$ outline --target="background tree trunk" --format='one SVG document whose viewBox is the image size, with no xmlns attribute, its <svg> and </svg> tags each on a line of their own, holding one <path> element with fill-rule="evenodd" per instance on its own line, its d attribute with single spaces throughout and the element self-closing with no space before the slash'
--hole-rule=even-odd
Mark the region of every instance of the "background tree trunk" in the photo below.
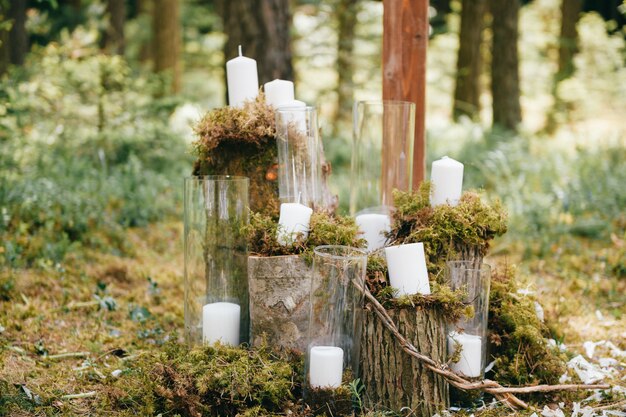
<svg viewBox="0 0 626 417">
<path fill-rule="evenodd" d="M 491 0 L 490 7 L 493 18 L 492 23 L 493 38 L 492 51 L 492 81 L 491 88 L 493 100 L 493 124 L 511 130 L 516 130 L 522 119 L 520 102 L 518 46 L 518 25 L 520 5 L 519 0 Z"/>
<path fill-rule="evenodd" d="M 462 0 L 461 25 L 459 35 L 459 45 L 453 109 L 453 120 L 458 120 L 461 115 L 466 115 L 473 119 L 478 119 L 480 110 L 480 78 L 482 61 L 481 56 L 483 21 L 486 8 L 486 0 Z"/>
<path fill-rule="evenodd" d="M 10 64 L 9 37 L 9 31 L 0 29 L 0 76 L 6 73 Z"/>
<path fill-rule="evenodd" d="M 413 416 L 432 416 L 442 409 L 448 408 L 449 385 L 443 378 L 424 368 L 421 363 L 404 352 L 395 338 L 372 311 L 366 309 L 361 347 L 361 377 L 366 389 L 365 403 L 369 407 L 377 406 L 399 412 L 402 407 L 410 407 Z M 388 311 L 401 333 L 422 353 L 440 362 L 445 362 L 446 356 L 445 320 L 437 309 L 394 309 Z"/>
<path fill-rule="evenodd" d="M 11 64 L 21 66 L 24 64 L 25 56 L 29 49 L 28 40 L 28 35 L 25 29 L 27 0 L 11 0 L 10 3 L 8 18 L 14 20 L 9 35 L 9 51 Z"/>
<path fill-rule="evenodd" d="M 179 17 L 179 0 L 154 0 L 153 27 L 154 51 L 154 66 L 155 72 L 162 72 L 166 71 L 170 72 L 172 79 L 171 89 L 174 93 L 179 92 L 181 85 L 181 65 L 180 61 L 181 39 Z"/>
<path fill-rule="evenodd" d="M 335 137 L 341 130 L 343 125 L 351 121 L 354 90 L 353 73 L 354 75 L 353 55 L 355 35 L 355 31 L 357 23 L 357 11 L 359 0 L 338 0 L 336 11 L 338 22 L 338 36 L 336 68 L 338 76 L 336 89 L 337 95 L 337 107 L 334 119 L 333 128 Z"/>
<path fill-rule="evenodd" d="M 126 13 L 125 0 L 108 0 L 107 5 L 108 23 L 102 39 L 101 46 L 111 52 L 120 55 L 124 55 L 125 45 L 124 25 L 126 20 Z"/>
<path fill-rule="evenodd" d="M 294 80 L 290 39 L 290 31 L 291 17 L 289 0 L 217 0 L 216 4 L 218 13 L 222 16 L 224 32 L 227 36 L 227 41 L 224 46 L 224 56 L 226 61 L 238 55 L 238 45 L 242 46 L 244 55 L 257 61 L 259 81 L 261 85 L 274 79 Z"/>
<path fill-rule="evenodd" d="M 582 0 L 562 0 L 561 9 L 562 17 L 559 44 L 559 55 L 557 81 L 565 79 L 571 76 L 575 70 L 573 60 L 574 55 L 578 52 L 578 35 L 576 27 L 582 8 Z"/>
</svg>

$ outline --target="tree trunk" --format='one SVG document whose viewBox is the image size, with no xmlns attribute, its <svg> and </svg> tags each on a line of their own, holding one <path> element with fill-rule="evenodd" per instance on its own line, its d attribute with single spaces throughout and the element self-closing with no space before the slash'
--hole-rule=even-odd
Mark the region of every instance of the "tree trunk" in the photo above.
<svg viewBox="0 0 626 417">
<path fill-rule="evenodd" d="M 480 106 L 480 79 L 482 59 L 481 54 L 483 20 L 486 7 L 486 0 L 462 0 L 461 25 L 459 36 L 459 45 L 453 111 L 454 120 L 458 120 L 460 116 L 465 115 L 475 120 L 479 118 Z"/>
<path fill-rule="evenodd" d="M 9 31 L 0 29 L 0 76 L 4 75 L 8 69 L 10 62 L 9 37 Z"/>
<path fill-rule="evenodd" d="M 13 20 L 12 26 L 9 35 L 9 45 L 10 61 L 12 65 L 22 66 L 29 48 L 28 41 L 28 37 L 25 26 L 26 20 L 26 0 L 11 0 L 10 3 L 8 18 Z"/>
<path fill-rule="evenodd" d="M 361 348 L 361 377 L 366 389 L 366 407 L 381 407 L 399 412 L 402 407 L 410 407 L 414 416 L 432 416 L 442 409 L 447 408 L 449 403 L 448 396 L 449 388 L 447 382 L 441 377 L 428 370 L 416 359 L 405 353 L 395 338 L 382 323 L 373 311 L 366 310 Z M 442 314 L 436 309 L 427 310 L 423 309 L 402 309 L 388 311 L 401 333 L 422 353 L 440 362 L 445 362 L 447 349 L 445 332 L 446 324 Z"/>
<path fill-rule="evenodd" d="M 179 0 L 154 0 L 153 26 L 154 52 L 154 66 L 155 72 L 169 72 L 171 76 L 171 88 L 173 93 L 180 92 L 181 82 L 181 68 L 180 59 L 181 39 L 179 17 Z"/>
<path fill-rule="evenodd" d="M 139 53 L 139 61 L 143 63 L 153 61 L 154 57 L 155 42 L 154 41 L 154 32 L 150 37 L 142 42 Z M 154 19 L 154 4 L 153 0 L 137 0 L 137 14 L 139 19 L 146 18 Z"/>
<path fill-rule="evenodd" d="M 108 24 L 102 40 L 102 47 L 113 53 L 120 55 L 124 55 L 125 45 L 124 26 L 126 18 L 125 0 L 108 0 L 107 4 Z"/>
<path fill-rule="evenodd" d="M 353 55 L 355 35 L 355 30 L 357 23 L 357 9 L 359 0 L 338 0 L 336 12 L 338 21 L 338 36 L 336 68 L 338 76 L 336 91 L 337 93 L 337 107 L 333 125 L 334 132 L 334 136 L 338 135 L 344 125 L 349 124 L 352 116 L 352 108 L 354 92 L 353 73 L 353 64 L 354 60 Z"/>
<path fill-rule="evenodd" d="M 491 0 L 490 5 L 492 16 L 493 43 L 492 48 L 492 82 L 491 86 L 493 101 L 493 124 L 511 130 L 516 130 L 522 119 L 521 115 L 520 100 L 519 73 L 518 48 L 518 24 L 520 5 L 519 0 Z"/>
<path fill-rule="evenodd" d="M 216 4 L 218 12 L 222 16 L 224 31 L 227 36 L 227 41 L 224 46 L 224 58 L 228 60 L 238 55 L 238 45 L 242 46 L 244 55 L 257 60 L 258 77 L 261 84 L 276 79 L 293 80 L 294 76 L 292 64 L 292 55 L 290 43 L 290 31 L 291 17 L 289 5 L 289 0 L 218 0 Z"/>
<path fill-rule="evenodd" d="M 578 41 L 578 35 L 576 26 L 579 19 L 582 7 L 582 0 L 562 0 L 561 11 L 562 13 L 561 28 L 559 43 L 559 54 L 557 82 L 567 78 L 571 76 L 575 70 L 573 60 L 574 55 L 577 53 L 578 49 L 577 45 Z"/>
</svg>

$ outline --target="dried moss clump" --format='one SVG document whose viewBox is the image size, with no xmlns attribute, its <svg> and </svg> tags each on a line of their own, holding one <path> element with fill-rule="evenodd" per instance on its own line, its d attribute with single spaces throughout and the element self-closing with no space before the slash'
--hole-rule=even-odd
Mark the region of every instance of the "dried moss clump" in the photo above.
<svg viewBox="0 0 626 417">
<path fill-rule="evenodd" d="M 159 414 L 192 416 L 207 415 L 231 416 L 248 413 L 253 409 L 259 416 L 283 411 L 284 407 L 292 406 L 294 381 L 299 379 L 297 359 L 276 356 L 266 346 L 255 349 L 246 349 L 221 346 L 205 346 L 189 349 L 182 345 L 171 343 L 160 352 L 150 354 L 141 358 L 117 380 L 113 382 L 104 399 L 103 409 L 116 408 L 131 408 L 141 415 L 154 415 Z"/>
<path fill-rule="evenodd" d="M 362 248 L 367 244 L 359 235 L 358 227 L 353 218 L 337 215 L 325 211 L 316 212 L 311 216 L 309 233 L 306 239 L 301 236 L 291 245 L 280 245 L 277 240 L 278 223 L 276 218 L 262 213 L 253 213 L 250 218 L 250 223 L 246 228 L 249 252 L 258 256 L 274 256 L 300 254 L 304 254 L 307 259 L 312 259 L 313 250 L 316 246 L 325 245 L 342 245 Z"/>
<path fill-rule="evenodd" d="M 275 127 L 274 110 L 265 103 L 264 95 L 260 93 L 256 101 L 246 102 L 242 108 L 228 106 L 210 111 L 193 127 L 198 139 L 194 142 L 194 152 L 197 157 L 193 171 L 193 175 L 238 175 L 250 177 L 250 196 L 252 210 L 276 215 L 279 209 L 277 178 L 277 150 L 275 138 Z"/>
<path fill-rule="evenodd" d="M 389 237 L 392 244 L 423 242 L 430 274 L 440 277 L 447 260 L 481 258 L 486 254 L 491 240 L 507 231 L 507 215 L 499 200 L 494 201 L 492 205 L 484 204 L 477 193 L 468 191 L 463 194 L 458 205 L 454 207 L 447 205 L 431 207 L 429 197 L 431 184 L 424 182 L 418 191 L 413 193 L 394 191 L 394 199 L 396 210 L 393 215 L 392 230 Z"/>
<path fill-rule="evenodd" d="M 550 336 L 549 329 L 537 316 L 534 304 L 536 300 L 530 295 L 523 295 L 518 292 L 520 288 L 513 270 L 509 268 L 503 271 L 493 272 L 490 297 L 489 320 L 490 337 L 493 346 L 492 353 L 495 360 L 495 379 L 502 384 L 509 385 L 544 384 L 556 384 L 566 370 L 567 357 L 556 348 L 549 345 L 546 338 Z"/>
</svg>

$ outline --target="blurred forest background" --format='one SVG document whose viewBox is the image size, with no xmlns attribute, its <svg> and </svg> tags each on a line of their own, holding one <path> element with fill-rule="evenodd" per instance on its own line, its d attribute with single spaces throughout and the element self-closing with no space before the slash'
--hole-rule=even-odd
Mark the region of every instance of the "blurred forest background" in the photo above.
<svg viewBox="0 0 626 417">
<path fill-rule="evenodd" d="M 47 292 L 38 302 L 51 309 L 96 300 L 95 315 L 129 321 L 136 331 L 133 342 L 138 349 L 164 339 L 164 334 L 182 324 L 182 306 L 159 307 L 154 301 L 155 294 L 181 294 L 182 178 L 191 172 L 192 125 L 206 110 L 225 105 L 224 62 L 236 55 L 236 45 L 242 44 L 244 55 L 257 59 L 260 83 L 279 78 L 295 80 L 297 98 L 319 107 L 327 157 L 333 164 L 332 186 L 346 205 L 351 137 L 351 107 L 354 100 L 381 99 L 382 1 L 363 0 L 0 0 L 0 306 L 0 345 L 40 355 L 43 350 L 85 349 L 84 341 L 64 341 L 45 333 L 47 317 L 30 304 L 39 286 Z M 493 247 L 494 256 L 519 264 L 523 278 L 545 298 L 546 317 L 565 328 L 553 328 L 555 340 L 581 342 L 566 330 L 626 332 L 626 2 L 621 0 L 431 0 L 427 74 L 427 163 L 446 154 L 466 164 L 465 188 L 481 188 L 487 198 L 501 198 L 508 210 L 510 232 Z M 1 379 L 11 380 L 11 359 L 6 355 Z M 97 337 L 88 347 L 96 352 L 110 342 Z M 43 393 L 47 388 L 43 380 L 33 384 Z M 615 329 L 598 325 L 607 319 Z"/>
</svg>

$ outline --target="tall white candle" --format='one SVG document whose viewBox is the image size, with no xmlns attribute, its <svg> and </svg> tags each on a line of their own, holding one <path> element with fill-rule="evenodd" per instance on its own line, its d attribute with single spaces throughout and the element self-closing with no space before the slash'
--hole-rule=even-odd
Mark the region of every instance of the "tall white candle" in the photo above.
<svg viewBox="0 0 626 417">
<path fill-rule="evenodd" d="M 482 373 L 482 340 L 481 336 L 455 332 L 450 332 L 448 336 L 448 352 L 451 354 L 455 352 L 458 344 L 461 350 L 459 361 L 450 363 L 451 369 L 456 372 L 471 378 L 480 377 Z"/>
<path fill-rule="evenodd" d="M 277 241 L 282 245 L 287 245 L 293 243 L 300 232 L 306 238 L 308 234 L 310 218 L 313 212 L 312 209 L 304 205 L 297 203 L 283 203 L 280 207 L 280 215 L 278 229 Z"/>
<path fill-rule="evenodd" d="M 423 244 L 422 242 L 417 243 L 386 247 L 385 250 L 390 282 L 391 286 L 399 290 L 398 295 L 403 295 L 420 293 L 426 295 L 430 294 L 430 288 Z"/>
<path fill-rule="evenodd" d="M 241 44 L 239 47 L 239 56 L 232 59 L 226 63 L 227 83 L 228 88 L 229 106 L 238 107 L 242 106 L 244 101 L 249 100 L 253 100 L 257 97 L 259 87 L 256 60 L 242 56 Z"/>
<path fill-rule="evenodd" d="M 265 99 L 267 104 L 277 108 L 284 103 L 294 102 L 294 83 L 286 80 L 275 79 L 275 80 L 268 82 L 264 84 Z"/>
<path fill-rule="evenodd" d="M 343 351 L 341 348 L 332 346 L 316 346 L 311 348 L 310 354 L 309 375 L 310 386 L 314 388 L 336 388 L 340 387 L 342 381 L 343 367 Z"/>
<path fill-rule="evenodd" d="M 209 344 L 213 344 L 219 340 L 222 344 L 226 344 L 235 346 L 239 345 L 240 321 L 241 307 L 237 304 L 226 302 L 216 302 L 207 304 L 203 306 L 202 324 L 203 334 L 203 342 Z"/>
<path fill-rule="evenodd" d="M 363 237 L 367 242 L 367 251 L 373 251 L 383 247 L 387 239 L 384 234 L 391 230 L 390 218 L 387 214 L 375 213 L 365 213 L 363 214 L 358 214 L 355 219 L 360 231 L 363 233 Z"/>
<path fill-rule="evenodd" d="M 461 196 L 462 188 L 464 165 L 453 159 L 445 156 L 438 160 L 433 162 L 431 172 L 431 185 L 432 189 L 431 196 L 431 206 L 435 206 L 449 203 L 452 207 L 457 205 Z"/>
</svg>

